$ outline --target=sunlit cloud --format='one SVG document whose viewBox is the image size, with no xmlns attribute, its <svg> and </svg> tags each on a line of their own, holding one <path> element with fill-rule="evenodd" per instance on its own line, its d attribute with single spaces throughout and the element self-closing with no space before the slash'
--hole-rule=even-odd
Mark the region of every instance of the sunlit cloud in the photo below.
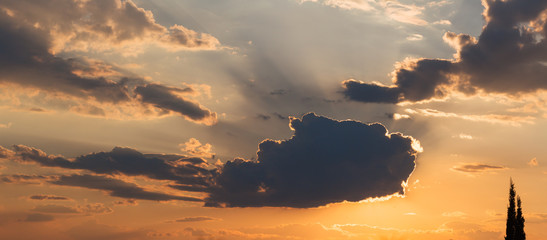
<svg viewBox="0 0 547 240">
<path fill-rule="evenodd" d="M 413 34 L 409 36 L 406 39 L 410 41 L 419 41 L 423 39 L 423 35 L 419 34 Z"/>
<path fill-rule="evenodd" d="M 531 116 L 521 117 L 522 116 L 500 115 L 496 114 L 478 115 L 470 115 L 445 112 L 433 109 L 406 109 L 405 112 L 411 115 L 419 115 L 427 117 L 446 118 L 454 118 L 466 120 L 476 122 L 483 122 L 487 123 L 496 124 L 508 125 L 517 127 L 523 124 L 534 124 L 535 118 Z"/>
<path fill-rule="evenodd" d="M 216 155 L 212 151 L 212 145 L 208 143 L 203 144 L 198 140 L 194 138 L 191 138 L 186 142 L 178 145 L 181 147 L 181 151 L 190 155 L 200 157 L 208 158 L 212 158 Z"/>
<path fill-rule="evenodd" d="M 539 165 L 538 160 L 537 162 L 537 157 L 536 159 L 535 157 L 531 159 L 528 163 L 529 166 L 534 167 Z"/>
<path fill-rule="evenodd" d="M 373 12 L 381 14 L 388 18 L 397 22 L 415 25 L 427 25 L 427 21 L 422 18 L 423 13 L 425 9 L 425 6 L 419 6 L 411 4 L 404 4 L 395 0 L 386 1 L 370 0 L 299 0 L 300 3 L 309 2 L 319 3 L 328 6 L 348 10 L 357 10 L 367 12 Z"/>
</svg>

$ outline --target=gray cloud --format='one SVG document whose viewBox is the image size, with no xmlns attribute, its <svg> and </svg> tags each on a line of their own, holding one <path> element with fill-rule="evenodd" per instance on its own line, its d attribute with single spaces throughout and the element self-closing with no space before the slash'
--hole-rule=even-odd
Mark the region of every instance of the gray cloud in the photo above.
<svg viewBox="0 0 547 240">
<path fill-rule="evenodd" d="M 181 94 L 192 92 L 192 88 L 180 88 L 148 83 L 142 78 L 120 73 L 124 70 L 99 61 L 92 61 L 74 58 L 65 59 L 50 53 L 55 44 L 55 36 L 46 28 L 35 28 L 24 14 L 20 15 L 2 10 L 0 14 L 0 33 L 4 37 L 0 37 L 0 76 L 0 84 L 14 84 L 20 87 L 38 89 L 53 95 L 69 96 L 85 102 L 97 102 L 101 104 L 117 105 L 131 103 L 135 103 L 142 108 L 141 112 L 145 112 L 146 107 L 153 106 L 161 113 L 177 113 L 189 120 L 210 125 L 216 123 L 216 114 L 196 103 L 185 98 Z M 134 31 L 126 33 L 117 33 L 117 38 L 137 38 L 132 35 L 144 30 L 127 28 Z M 10 1 L 0 1 L 0 6 L 9 9 L 14 9 L 11 3 L 21 3 Z M 104 115 L 104 111 L 99 107 L 95 106 L 89 114 Z M 131 1 L 125 1 L 124 5 L 132 5 Z M 105 3 L 114 1 L 102 1 Z"/>
<path fill-rule="evenodd" d="M 450 91 L 457 91 L 466 94 L 474 94 L 480 91 L 514 95 L 534 92 L 547 89 L 547 85 L 543 78 L 547 73 L 547 67 L 544 63 L 547 59 L 547 22 L 542 14 L 547 10 L 547 3 L 543 1 L 530 1 L 524 2 L 516 0 L 490 0 L 484 2 L 486 8 L 484 15 L 487 22 L 478 39 L 466 34 L 458 34 L 447 32 L 443 39 L 457 50 L 456 59 L 452 60 L 432 59 L 418 59 L 403 64 L 395 72 L 392 86 L 382 86 L 372 83 L 367 83 L 349 80 L 343 82 L 344 94 L 351 100 L 366 102 L 396 103 L 405 101 L 414 102 L 445 97 Z"/>
<path fill-rule="evenodd" d="M 69 198 L 61 196 L 47 195 L 33 195 L 29 197 L 29 199 L 34 200 L 70 200 Z"/>
<path fill-rule="evenodd" d="M 177 155 L 149 154 L 143 154 L 133 149 L 117 147 L 110 152 L 100 152 L 81 156 L 71 160 L 58 156 L 51 156 L 38 149 L 22 145 L 15 145 L 13 148 L 20 161 L 25 161 L 36 162 L 43 166 L 54 167 L 58 167 L 70 169 L 79 169 L 88 170 L 100 174 L 122 174 L 130 176 L 145 176 L 153 179 L 162 180 L 171 180 L 181 184 L 189 184 L 197 187 L 208 186 L 208 179 L 211 174 L 211 170 L 206 169 L 207 164 L 206 161 L 200 158 Z"/>
<path fill-rule="evenodd" d="M 161 201 L 177 200 L 199 202 L 204 200 L 197 198 L 166 194 L 167 193 L 154 192 L 148 191 L 133 183 L 124 182 L 124 181 L 108 177 L 91 175 L 67 175 L 63 176 L 60 176 L 58 180 L 50 181 L 50 183 L 55 185 L 79 187 L 98 190 L 107 191 L 111 196 L 125 198 L 146 200 Z"/>
<path fill-rule="evenodd" d="M 173 221 L 176 222 L 198 222 L 209 221 L 213 221 L 220 220 L 217 218 L 210 217 L 204 216 L 199 216 L 195 217 L 187 217 L 175 220 Z"/>
<path fill-rule="evenodd" d="M 256 162 L 239 159 L 227 162 L 215 178 L 217 184 L 212 187 L 207 206 L 247 207 L 270 206 L 305 207 L 314 207 L 342 201 L 357 201 L 369 198 L 380 197 L 396 194 L 404 194 L 402 183 L 406 181 L 414 169 L 417 151 L 413 147 L 413 139 L 397 133 L 388 134 L 384 126 L 380 124 L 365 124 L 354 121 L 337 121 L 309 113 L 300 119 L 291 118 L 290 126 L 295 132 L 291 139 L 283 141 L 266 140 L 259 144 L 258 158 Z"/>
<path fill-rule="evenodd" d="M 421 150 L 413 138 L 399 133 L 389 133 L 382 124 L 366 124 L 352 120 L 338 121 L 308 113 L 301 118 L 290 118 L 290 126 L 294 131 L 294 135 L 291 139 L 282 141 L 266 140 L 260 143 L 256 161 L 236 159 L 214 169 L 208 169 L 205 160 L 177 155 L 143 154 L 133 149 L 116 147 L 112 151 L 88 154 L 72 159 L 47 154 L 41 150 L 21 145 L 14 145 L 15 161 L 34 162 L 43 166 L 85 170 L 98 174 L 142 176 L 158 180 L 170 180 L 165 186 L 181 191 L 199 192 L 209 194 L 205 201 L 207 206 L 224 207 L 247 207 L 276 206 L 306 208 L 344 201 L 358 201 L 369 198 L 390 196 L 395 194 L 404 195 L 404 184 L 414 170 L 416 156 Z M 47 179 L 38 179 L 55 185 L 72 186 L 107 191 L 110 195 L 128 199 L 202 201 L 202 199 L 148 191 L 135 184 L 105 176 L 87 175 L 65 175 Z"/>
</svg>

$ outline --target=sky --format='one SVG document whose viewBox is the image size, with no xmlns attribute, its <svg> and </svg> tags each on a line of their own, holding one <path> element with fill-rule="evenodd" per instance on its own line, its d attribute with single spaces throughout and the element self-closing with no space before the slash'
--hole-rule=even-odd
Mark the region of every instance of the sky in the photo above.
<svg viewBox="0 0 547 240">
<path fill-rule="evenodd" d="M 0 0 L 0 221 L 0 235 L 3 239 L 206 240 L 339 240 L 491 240 L 504 238 L 510 178 L 522 200 L 527 238 L 531 240 L 547 239 L 547 194 L 541 187 L 547 185 L 547 79 L 547 0 L 263 0 L 154 0 Z"/>
</svg>

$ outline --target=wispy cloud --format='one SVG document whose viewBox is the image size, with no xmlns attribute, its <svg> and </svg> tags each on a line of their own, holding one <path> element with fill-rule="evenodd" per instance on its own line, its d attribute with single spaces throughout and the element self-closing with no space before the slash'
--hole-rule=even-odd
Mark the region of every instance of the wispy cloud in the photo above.
<svg viewBox="0 0 547 240">
<path fill-rule="evenodd" d="M 518 127 L 524 124 L 534 124 L 535 117 L 529 116 L 522 117 L 522 116 L 503 115 L 497 114 L 475 115 L 460 114 L 440 111 L 441 110 L 429 109 L 405 109 L 405 112 L 412 115 L 419 115 L 427 117 L 446 118 L 453 118 L 466 120 L 476 122 L 482 122 L 494 124 L 498 124 L 514 126 Z"/>
<path fill-rule="evenodd" d="M 466 173 L 477 173 L 488 172 L 504 170 L 509 169 L 506 167 L 497 165 L 493 165 L 478 163 L 467 163 L 458 165 L 452 167 L 451 170 Z"/>
</svg>

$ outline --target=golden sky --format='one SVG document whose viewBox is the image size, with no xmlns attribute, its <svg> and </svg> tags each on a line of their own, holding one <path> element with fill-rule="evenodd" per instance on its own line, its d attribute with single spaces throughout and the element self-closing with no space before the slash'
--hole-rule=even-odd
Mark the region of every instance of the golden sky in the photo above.
<svg viewBox="0 0 547 240">
<path fill-rule="evenodd" d="M 546 185 L 547 130 L 547 2 L 528 0 L 432 0 L 265 0 L 243 1 L 164 0 L 160 1 L 132 0 L 0 0 L 0 203 L 0 235 L 2 239 L 111 240 L 151 239 L 242 240 L 252 239 L 293 240 L 486 240 L 503 239 L 510 177 L 522 201 L 528 240 L 547 239 L 546 193 L 540 187 Z"/>
</svg>

